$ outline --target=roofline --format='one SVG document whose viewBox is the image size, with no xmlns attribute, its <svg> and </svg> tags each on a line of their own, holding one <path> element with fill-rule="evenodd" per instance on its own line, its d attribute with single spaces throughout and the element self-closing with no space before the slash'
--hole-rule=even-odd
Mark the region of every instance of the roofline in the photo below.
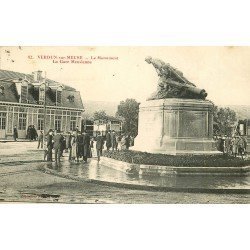
<svg viewBox="0 0 250 250">
<path fill-rule="evenodd" d="M 76 90 L 75 88 L 68 85 L 64 83 L 59 82 L 52 79 L 45 77 L 47 78 L 41 78 L 46 81 L 47 80 L 48 80 L 57 84 L 64 85 L 66 87 L 72 88 L 72 89 Z M 33 77 L 33 73 L 32 75 L 33 71 L 31 74 L 15 71 L 10 70 L 0 69 L 0 71 L 4 71 L 13 73 L 22 74 L 26 76 Z M 7 77 L 9 78 L 6 78 L 8 82 L 12 82 L 14 80 L 19 78 Z M 30 84 L 34 83 L 34 81 L 30 81 L 27 79 L 26 79 Z M 4 79 L 5 80 L 1 79 L 0 79 L 2 81 L 7 81 Z M 42 72 L 44 71 L 38 70 L 36 71 L 40 71 Z"/>
<path fill-rule="evenodd" d="M 0 101 L 0 104 L 13 105 L 13 106 L 18 105 L 32 107 L 43 108 L 44 106 L 45 105 L 31 104 L 25 103 L 9 102 Z M 73 108 L 58 106 L 47 106 L 46 104 L 46 108 L 64 109 L 67 109 L 80 111 L 84 112 L 85 110 L 86 109 Z"/>
</svg>

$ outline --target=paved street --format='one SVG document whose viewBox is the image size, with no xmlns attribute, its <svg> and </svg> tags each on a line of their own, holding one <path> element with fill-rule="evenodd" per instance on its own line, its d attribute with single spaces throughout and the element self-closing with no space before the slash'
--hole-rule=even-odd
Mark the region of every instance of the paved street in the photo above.
<svg viewBox="0 0 250 250">
<path fill-rule="evenodd" d="M 13 201 L 18 202 L 54 202 L 58 203 L 62 202 L 71 203 L 249 203 L 250 196 L 246 194 L 202 194 L 186 193 L 164 192 L 158 192 L 135 190 L 98 185 L 82 181 L 80 182 L 48 174 L 43 169 L 44 163 L 42 162 L 43 156 L 43 150 L 36 150 L 37 142 L 8 142 L 6 143 L 0 143 L 0 201 L 5 202 Z M 78 168 L 84 168 L 85 166 L 80 164 Z M 52 167 L 55 165 L 52 162 Z"/>
</svg>

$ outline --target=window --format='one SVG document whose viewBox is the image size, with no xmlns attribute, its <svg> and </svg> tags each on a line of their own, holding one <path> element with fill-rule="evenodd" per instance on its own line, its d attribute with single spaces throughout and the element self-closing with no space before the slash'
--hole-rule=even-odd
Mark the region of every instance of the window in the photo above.
<svg viewBox="0 0 250 250">
<path fill-rule="evenodd" d="M 26 130 L 26 126 L 27 114 L 23 113 L 19 113 L 19 130 Z"/>
<path fill-rule="evenodd" d="M 28 85 L 26 84 L 22 84 L 21 89 L 21 101 L 22 103 L 26 103 L 28 98 Z"/>
<path fill-rule="evenodd" d="M 71 117 L 70 124 L 70 130 L 73 131 L 76 129 L 76 119 L 78 118 L 74 117 Z"/>
<path fill-rule="evenodd" d="M 6 126 L 6 113 L 0 113 L 0 130 L 5 130 Z"/>
<path fill-rule="evenodd" d="M 62 117 L 60 116 L 55 116 L 55 130 L 61 130 L 61 121 Z"/>
<path fill-rule="evenodd" d="M 62 100 L 62 87 L 59 87 L 56 91 L 56 102 L 57 104 L 61 104 Z"/>
<path fill-rule="evenodd" d="M 44 115 L 39 114 L 38 117 L 38 130 L 44 130 Z"/>
<path fill-rule="evenodd" d="M 39 101 L 40 103 L 44 103 L 45 99 L 45 86 L 46 85 L 42 84 L 39 89 Z"/>
<path fill-rule="evenodd" d="M 74 102 L 74 96 L 73 95 L 69 95 L 67 98 L 68 102 Z"/>
</svg>

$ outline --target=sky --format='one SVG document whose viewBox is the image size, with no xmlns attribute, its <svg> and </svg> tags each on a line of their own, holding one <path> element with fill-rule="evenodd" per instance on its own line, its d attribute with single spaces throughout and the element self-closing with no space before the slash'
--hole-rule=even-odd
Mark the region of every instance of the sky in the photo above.
<svg viewBox="0 0 250 250">
<path fill-rule="evenodd" d="M 184 76 L 198 87 L 203 88 L 207 91 L 208 95 L 207 99 L 211 100 L 217 105 L 250 105 L 250 99 L 249 95 L 250 87 L 250 47 L 173 47 L 169 46 L 167 47 L 0 47 L 0 68 L 25 73 L 30 73 L 37 70 L 41 70 L 50 79 L 66 84 L 75 88 L 80 91 L 83 100 L 119 102 L 128 98 L 134 98 L 140 102 L 145 101 L 157 87 L 158 77 L 153 66 L 145 63 L 145 57 L 149 56 L 160 59 L 183 72 Z M 70 60 L 84 61 L 89 63 L 74 63 Z M 68 56 L 72 57 L 69 59 L 59 59 Z"/>
</svg>

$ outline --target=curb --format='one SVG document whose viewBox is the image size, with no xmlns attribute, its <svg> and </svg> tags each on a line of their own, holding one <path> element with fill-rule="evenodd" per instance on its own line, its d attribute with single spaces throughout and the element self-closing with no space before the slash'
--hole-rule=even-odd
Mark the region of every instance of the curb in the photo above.
<svg viewBox="0 0 250 250">
<path fill-rule="evenodd" d="M 37 141 L 23 140 L 16 140 L 18 141 L 10 140 L 0 140 L 0 143 L 4 143 L 13 142 L 17 143 L 20 142 L 37 142 Z"/>
<path fill-rule="evenodd" d="M 43 160 L 36 160 L 32 161 L 14 161 L 4 162 L 0 162 L 0 166 L 1 165 L 7 164 L 16 165 L 16 163 L 20 164 L 31 163 L 41 163 L 45 161 Z"/>
<path fill-rule="evenodd" d="M 165 176 L 170 174 L 173 175 L 221 175 L 232 176 L 236 175 L 241 176 L 245 176 L 250 174 L 250 166 L 230 167 L 200 167 L 202 166 L 196 167 L 186 167 L 178 166 L 180 167 L 173 166 L 151 165 L 131 163 L 126 162 L 103 156 L 100 161 L 100 165 L 101 164 L 106 166 L 126 173 L 132 170 L 134 170 L 140 174 L 138 175 L 147 176 Z"/>
<path fill-rule="evenodd" d="M 224 189 L 218 188 L 214 189 L 198 188 L 176 188 L 172 187 L 154 186 L 148 186 L 135 184 L 119 183 L 105 181 L 93 179 L 87 179 L 64 174 L 53 170 L 46 167 L 42 167 L 46 174 L 51 174 L 68 179 L 89 183 L 105 186 L 130 189 L 135 190 L 152 191 L 169 192 L 173 192 L 194 193 L 204 193 L 225 194 L 250 194 L 250 189 Z"/>
</svg>

